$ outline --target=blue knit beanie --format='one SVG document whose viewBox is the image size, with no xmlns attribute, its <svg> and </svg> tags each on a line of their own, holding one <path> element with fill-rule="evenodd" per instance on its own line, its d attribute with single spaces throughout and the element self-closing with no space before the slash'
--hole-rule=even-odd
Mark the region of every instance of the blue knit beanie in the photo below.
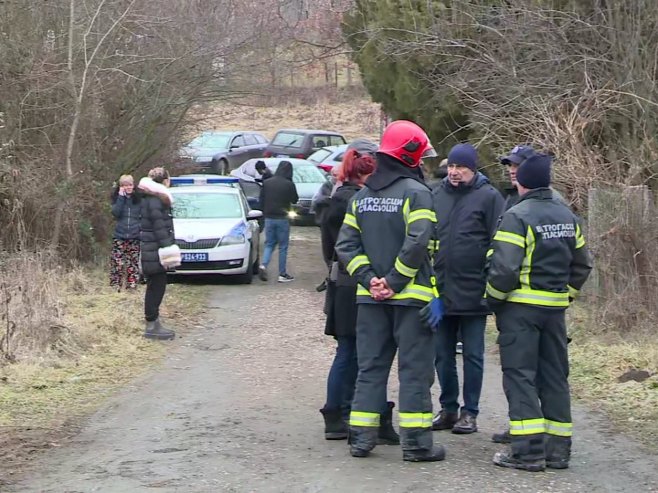
<svg viewBox="0 0 658 493">
<path fill-rule="evenodd" d="M 461 143 L 452 147 L 448 154 L 448 165 L 452 164 L 457 165 L 465 166 L 474 171 L 477 171 L 478 161 L 477 150 L 469 143 Z"/>
<path fill-rule="evenodd" d="M 547 155 L 537 154 L 525 160 L 519 167 L 516 174 L 516 179 L 519 184 L 528 189 L 546 188 L 550 186 L 551 180 L 551 171 L 552 157 Z"/>
</svg>

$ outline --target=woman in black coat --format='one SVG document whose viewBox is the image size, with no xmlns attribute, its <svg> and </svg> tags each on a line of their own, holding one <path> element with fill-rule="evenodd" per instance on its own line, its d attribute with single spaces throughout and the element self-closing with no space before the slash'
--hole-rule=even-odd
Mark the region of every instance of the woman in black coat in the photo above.
<svg viewBox="0 0 658 493">
<path fill-rule="evenodd" d="M 347 439 L 347 425 L 345 421 L 350 411 L 358 371 L 356 337 L 356 325 L 357 311 L 356 296 L 357 282 L 347 272 L 344 265 L 338 262 L 334 252 L 325 305 L 327 317 L 325 334 L 332 336 L 337 340 L 336 353 L 328 376 L 327 387 L 327 401 L 320 411 L 325 419 L 325 439 Z M 353 196 L 362 188 L 368 176 L 374 171 L 376 165 L 373 156 L 351 149 L 346 152 L 338 174 L 338 180 L 343 183 L 333 194 L 323 217 L 321 226 L 326 232 L 327 245 L 333 252 L 345 214 Z M 380 423 L 379 442 L 386 444 L 399 444 L 399 438 L 392 425 L 392 413 L 393 403 L 383 402 Z"/>
<path fill-rule="evenodd" d="M 169 173 L 162 167 L 151 169 L 147 178 L 143 178 L 140 182 L 139 187 L 145 194 L 142 200 L 141 221 L 141 259 L 142 273 L 146 278 L 147 284 L 145 296 L 145 310 L 146 328 L 143 336 L 152 339 L 171 339 L 175 338 L 175 332 L 162 326 L 159 316 L 159 309 L 166 290 L 167 280 L 166 268 L 160 263 L 159 249 L 175 245 L 175 240 L 171 207 L 173 200 L 171 195 L 167 189 L 170 181 Z"/>
</svg>

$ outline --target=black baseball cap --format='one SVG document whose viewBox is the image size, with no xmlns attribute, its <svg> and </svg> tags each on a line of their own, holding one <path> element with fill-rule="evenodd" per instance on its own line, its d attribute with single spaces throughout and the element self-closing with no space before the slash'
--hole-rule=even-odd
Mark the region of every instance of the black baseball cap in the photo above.
<svg viewBox="0 0 658 493">
<path fill-rule="evenodd" d="M 532 156 L 536 154 L 535 150 L 529 145 L 517 145 L 512 149 L 508 155 L 499 158 L 500 162 L 504 165 L 509 165 L 514 164 L 519 165 L 527 159 Z"/>
</svg>

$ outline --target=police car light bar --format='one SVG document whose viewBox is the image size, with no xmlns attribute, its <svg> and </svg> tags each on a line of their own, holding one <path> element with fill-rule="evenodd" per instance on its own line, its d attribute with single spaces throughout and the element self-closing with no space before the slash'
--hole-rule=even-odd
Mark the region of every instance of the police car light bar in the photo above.
<svg viewBox="0 0 658 493">
<path fill-rule="evenodd" d="M 197 176 L 191 177 L 181 176 L 179 177 L 172 177 L 170 180 L 171 186 L 201 185 L 215 185 L 219 184 L 224 185 L 235 185 L 239 183 L 239 179 L 235 177 L 203 177 Z"/>
</svg>

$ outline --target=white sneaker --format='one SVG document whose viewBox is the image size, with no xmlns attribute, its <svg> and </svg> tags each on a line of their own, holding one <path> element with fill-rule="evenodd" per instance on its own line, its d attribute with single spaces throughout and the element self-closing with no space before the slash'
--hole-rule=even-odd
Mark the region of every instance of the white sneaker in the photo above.
<svg viewBox="0 0 658 493">
<path fill-rule="evenodd" d="M 294 277 L 286 273 L 286 274 L 279 275 L 278 280 L 278 282 L 282 282 L 281 283 L 285 282 L 289 282 L 294 281 Z"/>
<path fill-rule="evenodd" d="M 261 281 L 266 281 L 268 280 L 267 270 L 265 266 L 261 264 L 259 267 L 258 271 L 258 275 Z"/>
</svg>

